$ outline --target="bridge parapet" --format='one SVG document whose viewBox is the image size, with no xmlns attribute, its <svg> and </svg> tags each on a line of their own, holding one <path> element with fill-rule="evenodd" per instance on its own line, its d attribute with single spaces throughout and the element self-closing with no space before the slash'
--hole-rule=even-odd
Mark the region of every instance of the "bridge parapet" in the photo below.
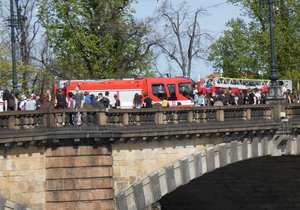
<svg viewBox="0 0 300 210">
<path fill-rule="evenodd" d="M 246 105 L 244 106 L 226 106 L 204 107 L 192 107 L 188 108 L 184 107 L 174 108 L 131 109 L 111 109 L 107 111 L 96 109 L 67 110 L 59 109 L 54 109 L 30 111 L 4 112 L 0 114 L 0 129 L 23 129 L 46 128 L 58 128 L 70 124 L 71 115 L 80 111 L 82 114 L 82 127 L 88 126 L 109 127 L 131 126 L 154 125 L 175 125 L 189 123 L 195 123 L 204 124 L 216 122 L 241 121 L 266 120 L 274 120 L 273 115 L 274 105 Z M 288 118 L 298 118 L 300 114 L 300 105 L 290 105 L 286 107 L 286 114 Z"/>
<path fill-rule="evenodd" d="M 12 143 L 22 147 L 26 141 L 38 145 L 45 145 L 49 139 L 52 143 L 56 143 L 58 138 L 61 140 L 73 138 L 76 132 L 79 140 L 83 138 L 94 138 L 95 142 L 103 141 L 103 140 L 112 142 L 119 141 L 153 140 L 161 138 L 178 138 L 178 136 L 187 135 L 199 137 L 199 135 L 214 135 L 223 136 L 225 142 L 243 138 L 258 132 L 275 132 L 286 124 L 286 129 L 290 129 L 291 133 L 300 128 L 299 117 L 300 119 L 300 105 L 294 104 L 285 106 L 285 112 L 281 112 L 282 120 L 277 122 L 274 118 L 275 105 L 271 104 L 267 105 L 222 106 L 208 107 L 190 107 L 139 109 L 112 109 L 108 110 L 90 109 L 73 110 L 53 109 L 30 111 L 26 111 L 8 112 L 0 113 L 0 131 L 3 130 L 4 135 L 0 136 L 0 144 L 6 144 L 10 147 Z M 82 113 L 82 125 L 69 126 L 70 118 L 79 111 Z M 283 122 L 285 119 L 288 123 Z M 34 130 L 38 132 L 31 132 Z"/>
</svg>

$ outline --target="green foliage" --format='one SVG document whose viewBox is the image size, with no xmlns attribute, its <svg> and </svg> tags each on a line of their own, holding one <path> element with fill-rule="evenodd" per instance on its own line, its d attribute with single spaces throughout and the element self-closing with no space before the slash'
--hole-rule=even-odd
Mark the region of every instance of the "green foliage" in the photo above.
<svg viewBox="0 0 300 210">
<path fill-rule="evenodd" d="M 143 37 L 149 32 L 146 26 L 140 23 L 135 22 L 131 14 L 130 4 L 133 0 L 118 0 L 114 1 L 94 0 L 87 1 L 79 0 L 62 1 L 42 0 L 39 9 L 39 17 L 42 24 L 46 29 L 46 33 L 52 46 L 56 56 L 56 60 L 51 64 L 61 77 L 70 78 L 82 78 L 80 79 L 98 78 L 125 77 L 129 75 L 136 75 L 148 71 L 151 58 L 151 52 L 145 48 L 143 41 Z"/>
<path fill-rule="evenodd" d="M 10 55 L 9 48 L 6 44 L 0 43 L 0 90 L 7 89 L 5 88 L 10 88 L 11 84 L 12 72 Z"/>
<path fill-rule="evenodd" d="M 19 62 L 17 65 L 18 78 L 18 82 L 21 83 L 21 87 L 20 85 L 21 91 L 22 91 L 27 94 L 28 91 L 28 93 L 32 91 L 32 87 L 31 86 L 33 79 L 34 78 L 36 74 L 40 73 L 36 67 L 32 65 L 27 64 Z M 25 88 L 24 86 L 23 83 L 24 84 L 26 84 Z M 28 83 L 30 85 L 27 85 Z"/>
<path fill-rule="evenodd" d="M 12 72 L 10 63 L 7 61 L 0 61 L 0 90 L 5 89 L 10 87 L 11 85 Z"/>
<path fill-rule="evenodd" d="M 213 62 L 213 66 L 217 69 L 223 70 L 224 76 L 237 77 L 258 77 L 259 72 L 265 72 L 263 77 L 268 77 L 270 69 L 269 63 L 270 57 L 270 44 L 269 31 L 268 8 L 266 1 L 232 0 L 232 3 L 240 4 L 244 9 L 244 15 L 248 16 L 250 20 L 246 22 L 240 19 L 232 20 L 228 22 L 224 35 L 219 38 L 215 43 L 210 46 L 210 51 L 209 60 Z M 297 0 L 288 0 L 286 1 L 278 1 L 275 5 L 274 19 L 275 25 L 275 42 L 276 66 L 281 79 L 292 79 L 299 82 L 300 76 L 299 72 L 300 68 L 300 6 Z"/>
</svg>

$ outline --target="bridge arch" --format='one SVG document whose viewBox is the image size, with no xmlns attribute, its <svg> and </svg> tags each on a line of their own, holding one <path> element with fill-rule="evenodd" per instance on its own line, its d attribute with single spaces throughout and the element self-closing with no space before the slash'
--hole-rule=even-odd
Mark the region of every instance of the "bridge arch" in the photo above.
<svg viewBox="0 0 300 210">
<path fill-rule="evenodd" d="M 229 143 L 222 143 L 206 149 L 202 151 L 194 153 L 173 163 L 166 166 L 160 170 L 154 172 L 142 180 L 129 187 L 115 196 L 115 201 L 116 205 L 119 210 L 134 210 L 151 209 L 151 205 L 161 199 L 165 194 L 173 192 L 180 186 L 187 185 L 190 181 L 214 170 L 237 162 L 259 157 L 274 155 L 278 156 L 287 155 L 300 155 L 300 135 L 295 138 L 283 137 L 278 141 L 278 137 L 275 136 L 271 139 L 266 138 L 261 139 L 257 138 L 249 139 L 245 139 L 242 141 L 233 141 Z M 279 141 L 282 144 L 278 144 Z"/>
</svg>

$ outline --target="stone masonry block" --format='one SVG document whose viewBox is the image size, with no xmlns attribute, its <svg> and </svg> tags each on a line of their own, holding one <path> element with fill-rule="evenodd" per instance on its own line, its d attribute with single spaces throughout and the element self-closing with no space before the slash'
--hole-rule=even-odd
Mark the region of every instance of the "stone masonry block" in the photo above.
<svg viewBox="0 0 300 210">
<path fill-rule="evenodd" d="M 46 168 L 56 168 L 63 167 L 61 168 L 69 167 L 73 167 L 92 166 L 108 166 L 112 165 L 113 159 L 112 161 L 112 156 L 104 156 L 99 155 L 97 156 L 86 156 L 66 157 L 48 157 L 46 160 Z"/>
<path fill-rule="evenodd" d="M 65 146 L 67 147 L 48 148 L 46 150 L 46 156 L 53 156 L 51 157 L 58 156 L 63 156 L 63 157 L 67 156 L 71 156 L 90 155 L 109 155 L 111 154 L 111 150 L 110 146 L 100 146 L 96 147 L 90 146 L 80 146 L 77 148 L 75 148 L 71 146 Z"/>
<path fill-rule="evenodd" d="M 233 141 L 231 142 L 230 143 L 230 157 L 231 163 L 234 163 L 238 161 L 238 152 L 237 145 L 237 141 Z"/>
<path fill-rule="evenodd" d="M 0 210 L 4 210 L 6 201 L 6 199 L 0 196 Z"/>
<path fill-rule="evenodd" d="M 252 141 L 251 148 L 252 159 L 253 158 L 258 157 L 258 150 L 259 138 L 255 137 L 254 137 Z"/>
<path fill-rule="evenodd" d="M 215 152 L 213 147 L 209 148 L 207 148 L 206 151 L 206 158 L 207 172 L 210 172 L 214 170 L 215 168 Z"/>
<path fill-rule="evenodd" d="M 120 210 L 128 210 L 128 208 L 126 200 L 125 194 L 124 192 L 119 194 L 115 197 L 116 201 L 117 209 Z"/>
<path fill-rule="evenodd" d="M 227 165 L 227 148 L 226 150 L 227 145 L 225 143 L 221 143 L 220 145 L 219 143 L 219 159 L 220 167 L 223 167 Z"/>
<path fill-rule="evenodd" d="M 86 178 L 80 179 L 73 179 L 53 180 L 47 180 L 46 183 L 46 189 L 47 191 L 60 190 L 71 190 L 90 189 L 94 189 L 109 188 L 113 188 L 113 180 L 109 177 L 105 178 L 96 178 L 84 179 Z"/>
<path fill-rule="evenodd" d="M 296 140 L 296 149 L 295 153 L 296 155 L 300 155 L 300 135 L 297 135 Z"/>
<path fill-rule="evenodd" d="M 262 156 L 265 156 L 269 154 L 269 146 L 268 137 L 264 137 L 262 140 L 261 144 L 262 146 Z"/>
<path fill-rule="evenodd" d="M 242 160 L 244 160 L 248 159 L 248 139 L 244 139 L 242 143 Z"/>
<path fill-rule="evenodd" d="M 285 155 L 291 155 L 292 153 L 292 139 L 289 139 L 287 142 L 286 146 Z"/>
<path fill-rule="evenodd" d="M 202 175 L 202 157 L 200 152 L 196 153 L 193 154 L 194 164 L 195 170 L 194 168 L 195 173 L 195 177 L 198 177 Z"/>
<path fill-rule="evenodd" d="M 45 205 L 45 209 L 50 210 L 103 210 L 114 210 L 114 204 L 112 200 L 111 201 L 107 200 L 103 200 L 101 201 L 85 202 L 81 201 L 77 202 L 71 202 L 53 203 L 46 203 Z M 124 208 L 121 210 L 129 210 Z"/>
<path fill-rule="evenodd" d="M 82 178 L 86 178 L 105 177 L 110 177 L 114 174 L 113 173 L 112 167 L 86 167 L 84 168 L 61 168 L 47 169 L 46 172 L 46 179 L 55 179 Z"/>
<path fill-rule="evenodd" d="M 136 206 L 138 210 L 142 210 L 146 208 L 146 204 L 145 197 L 144 193 L 143 186 L 142 182 L 137 182 L 139 183 L 136 183 L 132 186 L 133 190 L 134 197 Z"/>
<path fill-rule="evenodd" d="M 113 199 L 114 195 L 112 189 L 98 189 L 92 190 L 88 189 L 90 190 L 86 190 L 66 191 L 52 191 L 46 192 L 46 198 L 47 202 L 59 202 L 78 201 L 89 201 L 98 200 Z"/>
<path fill-rule="evenodd" d="M 149 176 L 151 188 L 152 192 L 153 200 L 156 201 L 160 199 L 161 197 L 161 189 L 159 179 L 159 174 L 158 172 L 154 172 L 156 173 L 152 174 Z"/>
<path fill-rule="evenodd" d="M 188 158 L 187 158 L 180 160 L 180 168 L 181 174 L 182 184 L 186 184 L 190 181 L 190 177 L 189 162 Z"/>
<path fill-rule="evenodd" d="M 18 204 L 16 204 L 16 207 L 15 205 L 14 210 L 26 210 L 26 206 Z"/>
<path fill-rule="evenodd" d="M 10 208 L 13 209 L 14 208 L 16 204 L 13 202 L 9 200 L 6 200 L 5 206 L 6 208 Z"/>
<path fill-rule="evenodd" d="M 172 165 L 169 165 L 165 167 L 165 173 L 167 186 L 168 192 L 171 192 L 176 189 L 175 175 L 175 171 L 173 163 Z"/>
</svg>

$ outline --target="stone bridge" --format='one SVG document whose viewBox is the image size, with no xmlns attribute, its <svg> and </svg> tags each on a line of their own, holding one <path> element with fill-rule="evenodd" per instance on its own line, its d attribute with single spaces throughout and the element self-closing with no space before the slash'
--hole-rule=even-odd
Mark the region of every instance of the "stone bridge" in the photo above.
<svg viewBox="0 0 300 210">
<path fill-rule="evenodd" d="M 232 163 L 261 156 L 272 155 L 299 155 L 299 146 L 300 106 L 296 104 L 288 105 L 270 105 L 214 107 L 174 108 L 159 108 L 135 110 L 101 110 L 93 109 L 71 110 L 47 110 L 0 113 L 0 178 L 0 195 L 21 205 L 33 209 L 148 209 L 164 195 L 173 191 L 179 186 L 184 185 L 208 172 Z M 70 116 L 78 111 L 82 112 L 82 126 L 68 126 Z"/>
</svg>

